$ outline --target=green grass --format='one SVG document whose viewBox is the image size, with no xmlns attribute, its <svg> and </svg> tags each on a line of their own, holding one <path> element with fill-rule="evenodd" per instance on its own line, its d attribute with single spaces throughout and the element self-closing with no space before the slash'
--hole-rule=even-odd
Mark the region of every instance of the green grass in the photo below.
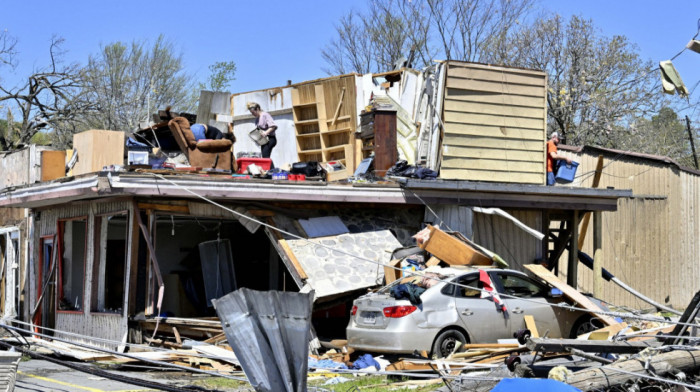
<svg viewBox="0 0 700 392">
<path fill-rule="evenodd" d="M 327 385 L 323 384 L 333 377 L 320 377 L 315 379 L 311 378 L 308 382 L 309 387 L 316 387 L 324 390 L 336 392 L 399 392 L 403 391 L 420 392 L 428 392 L 435 391 L 443 385 L 442 383 L 418 386 L 403 386 L 395 384 L 411 380 L 408 378 L 390 378 L 386 376 L 368 376 L 354 377 L 351 375 L 340 375 L 352 380 L 341 384 Z M 253 390 L 249 383 L 218 377 L 207 377 L 193 382 L 192 385 L 210 389 L 222 391 Z"/>
<path fill-rule="evenodd" d="M 412 379 L 405 377 L 369 376 L 354 377 L 350 375 L 343 376 L 352 380 L 341 384 L 327 385 L 323 385 L 329 378 L 324 377 L 317 380 L 309 380 L 309 386 L 314 386 L 335 392 L 398 392 L 402 391 L 423 392 L 427 392 L 436 390 L 444 385 L 441 383 L 417 386 L 397 385 L 406 381 L 410 381 Z"/>
</svg>

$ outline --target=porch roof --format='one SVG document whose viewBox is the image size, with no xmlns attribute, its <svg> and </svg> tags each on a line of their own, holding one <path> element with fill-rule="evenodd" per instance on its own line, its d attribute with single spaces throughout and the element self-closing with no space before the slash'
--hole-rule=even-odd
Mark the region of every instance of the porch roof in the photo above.
<svg viewBox="0 0 700 392">
<path fill-rule="evenodd" d="M 617 198 L 633 197 L 632 190 L 601 189 L 560 186 L 551 187 L 535 185 L 490 183 L 453 180 L 423 180 L 402 178 L 382 183 L 367 183 L 345 184 L 305 181 L 297 182 L 262 180 L 240 180 L 222 176 L 207 176 L 187 174 L 165 175 L 150 173 L 103 172 L 84 176 L 4 189 L 0 191 L 0 207 L 18 207 L 31 208 L 51 206 L 79 200 L 125 196 L 156 197 L 196 199 L 200 196 L 215 200 L 298 201 L 302 202 L 416 204 L 454 204 L 468 206 L 534 209 L 611 211 L 617 210 Z"/>
</svg>

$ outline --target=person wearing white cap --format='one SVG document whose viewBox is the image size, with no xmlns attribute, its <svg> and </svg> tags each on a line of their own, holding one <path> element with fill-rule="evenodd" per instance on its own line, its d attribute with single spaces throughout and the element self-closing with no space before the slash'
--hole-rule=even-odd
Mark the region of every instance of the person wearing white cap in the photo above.
<svg viewBox="0 0 700 392">
<path fill-rule="evenodd" d="M 556 131 L 551 133 L 550 139 L 547 143 L 547 153 L 546 157 L 547 175 L 547 185 L 551 186 L 555 184 L 555 178 L 554 169 L 555 165 L 554 160 L 565 160 L 569 165 L 572 161 L 570 158 L 558 153 L 557 145 L 559 144 L 559 137 Z"/>
</svg>

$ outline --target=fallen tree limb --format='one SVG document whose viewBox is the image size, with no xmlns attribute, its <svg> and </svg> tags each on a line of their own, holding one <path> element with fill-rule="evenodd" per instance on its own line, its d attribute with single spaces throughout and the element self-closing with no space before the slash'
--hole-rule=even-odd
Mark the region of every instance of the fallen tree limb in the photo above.
<svg viewBox="0 0 700 392">
<path fill-rule="evenodd" d="M 566 382 L 570 385 L 580 389 L 582 391 L 589 391 L 618 386 L 630 380 L 639 377 L 628 373 L 648 374 L 645 368 L 645 361 L 639 358 L 634 358 L 598 368 L 579 371 L 567 378 Z M 649 358 L 649 369 L 653 371 L 655 375 L 662 376 L 676 370 L 687 370 L 700 368 L 700 351 L 691 351 L 676 350 L 668 352 L 656 354 Z"/>
</svg>

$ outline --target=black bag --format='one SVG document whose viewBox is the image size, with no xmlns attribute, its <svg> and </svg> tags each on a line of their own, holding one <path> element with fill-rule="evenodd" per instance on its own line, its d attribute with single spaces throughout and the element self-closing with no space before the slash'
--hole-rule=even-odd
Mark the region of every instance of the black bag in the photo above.
<svg viewBox="0 0 700 392">
<path fill-rule="evenodd" d="M 319 166 L 318 161 L 310 161 L 306 162 L 301 162 L 293 163 L 290 173 L 295 174 L 302 174 L 308 177 L 315 177 L 320 175 L 322 171 Z"/>
</svg>

